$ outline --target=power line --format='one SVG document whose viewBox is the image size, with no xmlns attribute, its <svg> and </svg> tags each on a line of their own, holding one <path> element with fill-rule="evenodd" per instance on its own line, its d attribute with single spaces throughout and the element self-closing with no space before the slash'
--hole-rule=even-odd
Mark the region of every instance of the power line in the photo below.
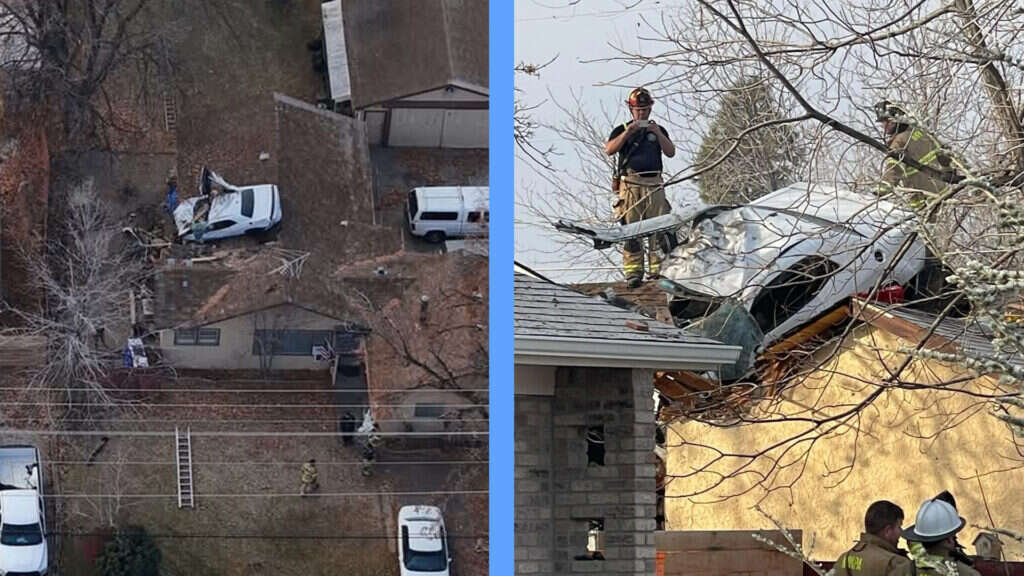
<svg viewBox="0 0 1024 576">
<path fill-rule="evenodd" d="M 194 533 L 182 534 L 154 533 L 146 532 L 145 534 L 152 538 L 165 539 L 211 539 L 234 540 L 252 539 L 263 540 L 322 540 L 326 541 L 343 540 L 399 540 L 399 536 L 371 535 L 304 535 L 284 534 L 276 535 L 232 534 L 215 533 L 209 534 L 198 534 Z M 64 531 L 47 531 L 46 536 L 93 537 L 110 537 L 111 533 Z M 462 535 L 449 533 L 446 537 L 450 540 L 480 539 L 487 540 L 488 534 L 472 535 Z M 116 534 L 128 536 L 137 535 L 142 536 L 141 532 L 120 531 Z M 409 539 L 418 538 L 433 539 L 433 536 L 426 535 L 422 536 L 410 534 Z"/>
<path fill-rule="evenodd" d="M 115 388 L 103 389 L 103 393 L 132 392 L 173 393 L 184 392 L 211 393 L 367 393 L 368 389 L 353 390 L 336 388 L 326 389 L 322 388 L 310 389 L 270 389 L 248 388 L 207 388 L 193 389 L 181 387 L 183 388 Z M 0 387 L 0 391 L 20 391 L 24 392 L 45 391 L 72 392 L 98 392 L 96 388 L 81 387 L 77 388 L 49 387 Z M 489 388 L 457 389 L 385 389 L 373 388 L 373 392 L 395 393 L 402 392 L 451 392 L 458 393 L 462 392 L 489 393 Z"/>
<path fill-rule="evenodd" d="M 147 403 L 143 402 L 116 404 L 101 402 L 0 402 L 0 406 L 69 406 L 132 407 L 145 408 L 164 407 L 183 408 L 206 407 L 229 407 L 236 408 L 243 407 L 266 408 L 385 408 L 412 407 L 439 407 L 462 408 L 486 407 L 490 405 L 477 403 L 467 404 L 424 403 L 402 404 L 287 404 L 215 403 Z"/>
<path fill-rule="evenodd" d="M 177 465 L 176 461 L 99 461 L 77 460 L 46 460 L 44 464 L 58 465 Z M 395 460 L 387 461 L 375 460 L 373 465 L 452 465 L 471 465 L 488 464 L 490 460 L 484 459 L 477 460 L 451 460 L 409 461 Z M 211 461 L 193 460 L 192 465 L 222 465 L 241 466 L 245 465 L 264 466 L 291 466 L 304 464 L 307 460 L 299 461 Z M 364 464 L 361 460 L 341 461 L 326 461 L 316 460 L 317 467 L 324 466 L 360 466 Z"/>
<path fill-rule="evenodd" d="M 406 491 L 384 492 L 314 492 L 306 494 L 294 493 L 198 493 L 203 499 L 218 498 L 314 498 L 318 497 L 325 498 L 395 496 L 473 496 L 489 494 L 489 490 L 454 490 L 450 491 Z M 53 499 L 90 499 L 113 498 L 152 499 L 177 499 L 179 494 L 118 494 L 106 493 L 94 494 L 78 493 L 48 494 L 44 493 L 42 497 Z M 35 498 L 34 494 L 25 497 Z"/>
<path fill-rule="evenodd" d="M 162 437 L 175 437 L 175 431 L 134 431 L 112 430 L 20 430 L 0 429 L 0 435 L 69 436 Z M 324 437 L 365 436 L 365 433 L 355 432 L 267 432 L 263 431 L 253 432 L 227 431 L 190 431 L 192 437 L 279 437 L 283 436 L 306 437 Z M 374 432 L 373 433 L 381 437 L 401 437 L 414 436 L 423 437 L 446 436 L 489 436 L 489 431 L 412 432 Z"/>
<path fill-rule="evenodd" d="M 111 419 L 104 418 L 96 419 L 67 419 L 59 418 L 55 421 L 62 423 L 91 423 L 96 424 L 119 423 L 177 423 L 181 424 L 208 423 L 248 424 L 261 423 L 273 424 L 338 422 L 338 417 L 331 418 L 311 419 L 294 418 L 290 419 L 202 419 L 180 418 L 173 419 L 161 418 Z M 406 422 L 423 423 L 468 422 L 488 422 L 489 418 L 408 418 L 406 419 L 373 419 L 378 423 L 402 423 Z M 40 419 L 36 417 L 16 417 L 14 418 L 0 418 L 4 422 L 24 421 L 32 422 Z"/>
</svg>

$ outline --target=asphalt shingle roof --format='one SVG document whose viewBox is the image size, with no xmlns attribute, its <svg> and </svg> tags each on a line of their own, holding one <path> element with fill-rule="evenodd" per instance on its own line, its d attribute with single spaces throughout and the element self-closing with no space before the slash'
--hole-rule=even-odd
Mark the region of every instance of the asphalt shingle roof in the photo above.
<svg viewBox="0 0 1024 576">
<path fill-rule="evenodd" d="M 516 337 L 547 337 L 578 338 L 582 340 L 602 340 L 704 344 L 721 344 L 715 341 L 687 334 L 682 329 L 655 321 L 648 317 L 614 306 L 597 296 L 591 296 L 524 274 L 516 273 L 514 283 L 514 332 Z M 646 323 L 650 331 L 641 331 L 630 328 L 625 322 L 630 321 Z"/>
<path fill-rule="evenodd" d="M 984 327 L 974 320 L 947 317 L 938 323 L 934 331 L 934 335 L 954 343 L 964 354 L 971 357 L 988 359 L 996 357 L 997 352 L 991 335 Z M 923 329 L 929 329 L 935 322 L 938 316 L 934 314 L 901 306 L 883 306 L 871 302 L 871 307 L 889 314 Z M 1012 353 L 1008 359 L 1013 365 L 1024 365 L 1024 358 Z M 870 321 L 872 311 L 865 311 L 864 316 Z"/>
</svg>

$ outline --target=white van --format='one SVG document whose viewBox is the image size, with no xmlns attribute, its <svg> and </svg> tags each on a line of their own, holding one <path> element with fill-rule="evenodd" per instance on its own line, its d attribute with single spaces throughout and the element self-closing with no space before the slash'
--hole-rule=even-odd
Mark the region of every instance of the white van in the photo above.
<svg viewBox="0 0 1024 576">
<path fill-rule="evenodd" d="M 419 187 L 409 193 L 407 217 L 409 221 L 410 232 L 415 236 L 420 236 L 431 242 L 438 243 L 453 237 L 486 237 L 489 224 L 489 187 Z"/>
</svg>

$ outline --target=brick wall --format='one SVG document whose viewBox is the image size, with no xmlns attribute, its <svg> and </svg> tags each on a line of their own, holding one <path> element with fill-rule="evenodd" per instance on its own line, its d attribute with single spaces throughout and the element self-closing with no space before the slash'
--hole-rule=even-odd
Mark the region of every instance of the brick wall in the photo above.
<svg viewBox="0 0 1024 576">
<path fill-rule="evenodd" d="M 655 462 L 653 452 L 654 431 L 651 371 L 642 370 L 582 368 L 559 368 L 553 397 L 516 396 L 516 574 L 555 574 L 650 575 L 654 573 Z M 588 520 L 603 519 L 605 538 L 604 560 L 577 560 L 573 557 L 586 554 Z M 605 465 L 588 465 L 586 432 L 590 426 L 604 426 Z"/>
<path fill-rule="evenodd" d="M 551 482 L 552 478 L 552 396 L 515 395 L 515 431 L 514 435 L 515 453 L 515 554 L 516 574 L 528 574 L 549 575 L 554 573 L 554 542 Z"/>
</svg>

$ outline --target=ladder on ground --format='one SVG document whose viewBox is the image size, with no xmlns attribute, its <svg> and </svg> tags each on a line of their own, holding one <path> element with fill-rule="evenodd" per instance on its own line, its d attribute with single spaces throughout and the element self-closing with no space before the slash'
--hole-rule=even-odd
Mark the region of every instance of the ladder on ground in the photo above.
<svg viewBox="0 0 1024 576">
<path fill-rule="evenodd" d="M 165 117 L 165 127 L 166 131 L 173 134 L 176 130 L 176 107 L 173 93 L 169 89 L 163 94 L 163 98 Z"/>
<path fill-rule="evenodd" d="M 177 470 L 178 498 L 178 508 L 194 508 L 193 493 L 193 480 L 191 458 L 190 428 L 189 426 L 183 434 L 177 426 L 175 432 L 175 442 Z"/>
</svg>

